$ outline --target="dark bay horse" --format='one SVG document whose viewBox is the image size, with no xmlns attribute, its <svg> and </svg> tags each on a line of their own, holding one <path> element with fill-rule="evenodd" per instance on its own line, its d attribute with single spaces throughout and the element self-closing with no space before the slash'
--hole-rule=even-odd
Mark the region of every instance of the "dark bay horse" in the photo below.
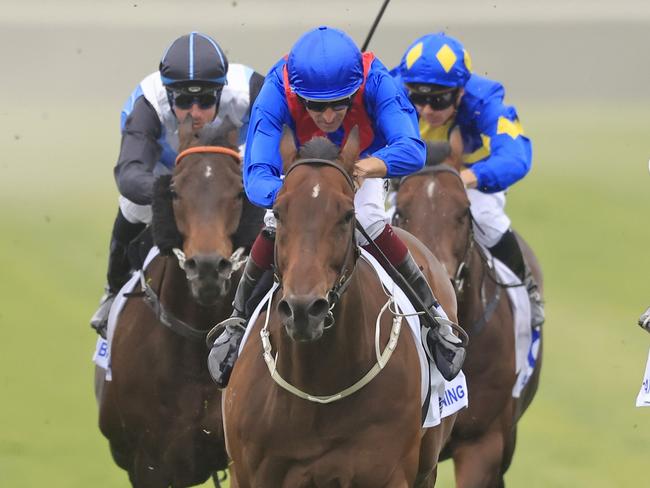
<svg viewBox="0 0 650 488">
<path fill-rule="evenodd" d="M 233 485 L 240 487 L 338 487 L 342 488 L 427 487 L 434 485 L 438 455 L 451 429 L 455 415 L 446 418 L 435 428 L 423 429 L 419 361 L 412 336 L 405 322 L 391 358 L 373 378 L 379 355 L 389 341 L 394 321 L 392 313 L 379 314 L 388 299 L 370 265 L 356 253 L 354 191 L 350 173 L 359 153 L 358 133 L 353 130 L 341 151 L 326 138 L 318 138 L 303 146 L 297 161 L 293 135 L 285 132 L 281 145 L 286 177 L 273 209 L 277 222 L 276 249 L 276 273 L 281 287 L 253 324 L 224 395 L 224 422 L 228 451 L 232 459 Z M 427 248 L 405 232 L 400 232 L 452 321 L 456 318 L 455 296 L 444 270 Z M 374 341 L 378 329 L 379 345 Z"/>
<path fill-rule="evenodd" d="M 460 411 L 449 442 L 441 455 L 441 459 L 453 457 L 457 487 L 465 488 L 504 487 L 504 475 L 512 460 L 516 441 L 516 423 L 531 402 L 537 389 L 541 367 L 541 335 L 539 354 L 535 371 L 519 398 L 513 398 L 512 391 L 515 381 L 515 346 L 513 316 L 509 299 L 505 289 L 496 284 L 493 270 L 488 267 L 487 259 L 474 240 L 469 200 L 459 173 L 459 165 L 440 164 L 435 166 L 428 166 L 422 171 L 408 177 L 401 182 L 397 196 L 396 223 L 422 240 L 444 264 L 456 289 L 460 324 L 471 336 L 463 370 L 467 376 L 470 408 Z M 522 242 L 525 257 L 542 289 L 541 271 L 532 250 Z"/>
<path fill-rule="evenodd" d="M 221 394 L 212 381 L 207 370 L 205 336 L 211 327 L 230 315 L 234 284 L 239 278 L 238 273 L 233 274 L 233 239 L 244 207 L 239 156 L 233 148 L 206 146 L 215 143 L 205 131 L 196 134 L 189 115 L 179 129 L 180 151 L 173 175 L 159 177 L 156 183 L 153 208 L 153 237 L 161 252 L 146 269 L 144 282 L 148 285 L 147 295 L 129 297 L 116 325 L 111 348 L 112 381 L 101 382 L 97 391 L 99 406 L 99 424 L 101 431 L 109 440 L 111 452 L 116 463 L 128 472 L 133 487 L 159 488 L 192 486 L 206 481 L 217 471 L 227 468 L 221 409 Z"/>
</svg>

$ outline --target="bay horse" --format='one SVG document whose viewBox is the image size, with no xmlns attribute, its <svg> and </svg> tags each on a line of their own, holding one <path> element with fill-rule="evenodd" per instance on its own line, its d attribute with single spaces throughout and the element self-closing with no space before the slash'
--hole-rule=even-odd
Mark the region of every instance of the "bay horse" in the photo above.
<svg viewBox="0 0 650 488">
<path fill-rule="evenodd" d="M 221 410 L 221 393 L 215 386 L 207 370 L 205 337 L 210 328 L 230 315 L 234 291 L 240 272 L 235 272 L 234 240 L 243 210 L 249 202 L 244 201 L 239 155 L 236 150 L 204 129 L 200 133 L 192 129 L 192 119 L 188 115 L 179 128 L 179 155 L 172 175 L 160 176 L 155 182 L 152 226 L 153 240 L 161 251 L 144 272 L 141 288 L 147 288 L 143 298 L 139 285 L 128 299 L 117 321 L 111 347 L 112 381 L 103 381 L 103 371 L 96 388 L 99 410 L 99 428 L 109 441 L 111 453 L 117 465 L 127 470 L 132 486 L 150 488 L 185 487 L 203 483 L 219 470 L 226 470 L 228 461 L 224 441 Z"/>
<path fill-rule="evenodd" d="M 399 185 L 394 223 L 412 233 L 428 246 L 444 265 L 457 293 L 459 322 L 469 335 L 470 339 L 463 370 L 467 376 L 469 396 L 469 407 L 459 413 L 450 438 L 441 455 L 441 459 L 453 458 L 455 470 L 456 486 L 462 488 L 489 488 L 504 487 L 504 476 L 513 458 L 515 447 L 517 422 L 531 402 L 538 387 L 542 355 L 540 329 L 539 353 L 534 373 L 518 398 L 513 398 L 512 392 L 516 377 L 515 368 L 515 345 L 513 315 L 507 291 L 499 285 L 485 255 L 474 238 L 469 199 L 459 173 L 460 165 L 454 155 L 460 152 L 452 150 L 452 156 L 443 164 L 425 167 L 422 171 L 408 176 Z M 524 255 L 536 278 L 541 292 L 543 283 L 539 265 L 532 250 L 521 240 Z"/>
<path fill-rule="evenodd" d="M 391 338 L 392 313 L 379 314 L 388 299 L 371 266 L 357 255 L 355 233 L 354 186 L 350 174 L 359 155 L 359 133 L 353 128 L 342 150 L 325 138 L 316 138 L 302 147 L 297 161 L 294 135 L 286 129 L 280 147 L 286 177 L 273 208 L 277 223 L 275 272 L 280 288 L 255 322 L 249 323 L 249 333 L 224 394 L 224 424 L 228 451 L 232 459 L 233 486 L 244 487 L 383 488 L 429 487 L 435 484 L 437 456 L 452 428 L 455 414 L 445 418 L 436 427 L 423 429 L 419 360 L 412 335 L 407 329 L 399 336 L 391 358 L 371 381 L 368 375 L 378 363 L 379 351 Z M 427 248 L 407 233 L 400 232 L 451 320 L 456 320 L 455 296 L 444 270 Z M 379 345 L 375 344 L 376 322 L 379 326 Z"/>
</svg>

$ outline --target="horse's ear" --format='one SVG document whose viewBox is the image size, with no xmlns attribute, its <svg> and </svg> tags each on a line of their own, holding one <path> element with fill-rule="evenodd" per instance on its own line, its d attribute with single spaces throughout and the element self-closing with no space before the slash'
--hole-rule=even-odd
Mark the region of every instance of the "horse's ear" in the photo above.
<svg viewBox="0 0 650 488">
<path fill-rule="evenodd" d="M 463 165 L 462 157 L 463 153 L 463 143 L 460 131 L 461 130 L 457 127 L 452 130 L 450 135 L 449 142 L 451 150 L 450 154 L 444 162 L 450 165 L 459 171 L 462 169 Z"/>
<path fill-rule="evenodd" d="M 297 150 L 296 146 L 293 132 L 289 126 L 285 125 L 284 124 L 282 136 L 280 141 L 279 150 L 283 162 L 285 174 L 291 165 L 296 159 Z"/>
<path fill-rule="evenodd" d="M 194 139 L 196 135 L 196 131 L 193 130 L 193 120 L 192 116 L 188 113 L 180 125 L 179 130 L 179 153 L 191 146 Z"/>
<path fill-rule="evenodd" d="M 359 129 L 356 124 L 349 133 L 345 143 L 340 153 L 341 162 L 351 174 L 354 163 L 359 159 L 360 149 Z"/>
</svg>

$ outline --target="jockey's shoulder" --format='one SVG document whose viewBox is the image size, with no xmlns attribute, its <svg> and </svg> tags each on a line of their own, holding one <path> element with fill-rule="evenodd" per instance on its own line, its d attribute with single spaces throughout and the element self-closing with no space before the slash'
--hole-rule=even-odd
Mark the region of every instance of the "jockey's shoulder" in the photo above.
<svg viewBox="0 0 650 488">
<path fill-rule="evenodd" d="M 471 119 L 481 114 L 485 113 L 484 108 L 489 105 L 493 107 L 496 105 L 502 105 L 504 100 L 505 92 L 503 85 L 496 81 L 474 74 L 473 73 L 465 87 L 465 93 L 462 99 L 459 111 L 464 113 L 465 117 Z"/>
</svg>

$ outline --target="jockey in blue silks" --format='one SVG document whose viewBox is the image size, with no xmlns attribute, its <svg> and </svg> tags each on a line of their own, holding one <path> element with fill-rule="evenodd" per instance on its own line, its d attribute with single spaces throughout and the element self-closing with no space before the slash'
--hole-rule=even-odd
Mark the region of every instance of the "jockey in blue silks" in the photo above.
<svg viewBox="0 0 650 488">
<path fill-rule="evenodd" d="M 409 98 L 418 111 L 420 133 L 428 148 L 428 163 L 434 162 L 441 146 L 436 144 L 458 138 L 462 140 L 464 169 L 460 173 L 467 189 L 477 240 L 510 268 L 526 285 L 531 303 L 531 317 L 534 328 L 544 323 L 544 310 L 536 282 L 526 263 L 508 217 L 505 213 L 505 190 L 528 173 L 532 163 L 531 141 L 525 136 L 515 108 L 504 104 L 504 87 L 499 83 L 471 73 L 471 57 L 459 41 L 443 33 L 425 35 L 412 43 L 405 53 L 398 68 L 391 72 L 406 90 Z M 447 156 L 443 150 L 438 160 Z"/>
<path fill-rule="evenodd" d="M 122 139 L 119 158 L 114 172 L 120 194 L 118 213 L 113 227 L 110 245 L 106 290 L 99 307 L 91 319 L 91 326 L 101 334 L 105 334 L 109 309 L 116 294 L 129 278 L 131 271 L 127 255 L 128 244 L 151 222 L 151 206 L 154 180 L 158 175 L 172 172 L 178 149 L 178 127 L 188 114 L 192 116 L 195 130 L 208 125 L 234 142 L 244 143 L 252 104 L 263 83 L 263 77 L 247 66 L 229 63 L 221 47 L 209 36 L 196 32 L 175 39 L 163 54 L 158 70 L 142 80 L 126 102 L 121 114 Z"/>
<path fill-rule="evenodd" d="M 327 27 L 319 27 L 304 34 L 292 48 L 288 56 L 278 61 L 268 74 L 252 111 L 243 170 L 245 191 L 252 203 L 270 209 L 282 184 L 283 165 L 279 152 L 279 146 L 285 124 L 292 128 L 299 146 L 318 136 L 325 136 L 341 147 L 353 126 L 359 126 L 361 158 L 355 165 L 353 176 L 361 183 L 354 200 L 357 220 L 388 259 L 407 280 L 429 310 L 436 305 L 436 301 L 426 280 L 405 245 L 392 229 L 384 207 L 383 177 L 401 177 L 422 169 L 425 158 L 425 147 L 419 136 L 415 111 L 382 63 L 370 52 L 362 54 L 352 39 L 342 31 Z M 225 330 L 214 343 L 208 362 L 213 379 L 222 388 L 227 384 L 247 322 L 245 304 L 265 270 L 270 270 L 273 263 L 275 218 L 269 210 L 265 219 L 266 227 L 257 238 L 236 293 L 233 316 L 224 322 Z M 443 337 L 435 323 L 430 325 L 431 344 L 442 345 L 446 357 L 436 360 L 441 371 L 460 370 L 465 350 L 455 345 L 460 342 L 453 334 Z M 381 261 L 378 252 L 358 233 L 356 241 Z"/>
</svg>

